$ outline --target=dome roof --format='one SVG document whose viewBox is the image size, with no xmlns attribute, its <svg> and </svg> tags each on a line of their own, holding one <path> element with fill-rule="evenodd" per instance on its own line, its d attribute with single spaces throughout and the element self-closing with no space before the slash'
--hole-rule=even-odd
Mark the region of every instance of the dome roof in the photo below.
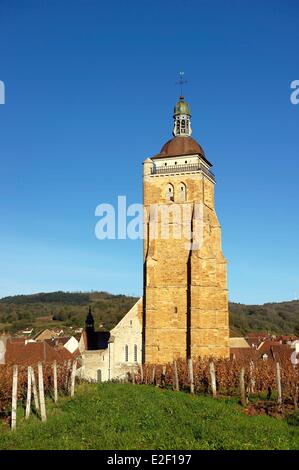
<svg viewBox="0 0 299 470">
<path fill-rule="evenodd" d="M 204 151 L 200 145 L 193 138 L 189 136 L 177 136 L 165 143 L 161 150 L 159 155 L 160 157 L 173 156 L 178 156 L 194 154 L 199 154 L 204 156 Z"/>
<path fill-rule="evenodd" d="M 180 101 L 177 102 L 174 108 L 174 116 L 181 114 L 191 115 L 190 108 L 188 104 L 184 101 L 184 97 L 182 95 L 180 98 Z"/>
</svg>

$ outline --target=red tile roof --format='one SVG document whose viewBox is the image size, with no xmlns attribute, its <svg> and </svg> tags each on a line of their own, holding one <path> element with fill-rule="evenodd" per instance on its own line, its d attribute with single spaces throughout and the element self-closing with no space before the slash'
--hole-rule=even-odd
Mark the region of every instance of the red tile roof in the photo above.
<svg viewBox="0 0 299 470">
<path fill-rule="evenodd" d="M 230 348 L 230 359 L 238 361 L 239 360 L 247 360 L 245 361 L 255 360 L 256 358 L 256 351 L 250 347 L 248 348 L 240 348 L 236 347 L 238 348 Z"/>
<path fill-rule="evenodd" d="M 8 339 L 6 346 L 6 350 L 5 361 L 7 364 L 28 365 L 33 365 L 39 362 L 54 362 L 55 360 L 59 362 L 72 359 L 76 356 L 70 353 L 64 348 L 58 351 L 56 350 L 45 342 L 27 342 L 24 340 L 23 342 L 17 341 L 17 342 L 12 339 Z"/>
<path fill-rule="evenodd" d="M 62 347 L 69 341 L 70 337 L 58 337 L 60 338 L 56 338 L 48 339 L 44 340 L 49 346 L 54 347 L 56 348 L 60 346 Z"/>
<path fill-rule="evenodd" d="M 266 353 L 267 357 L 267 360 L 272 361 L 283 363 L 291 360 L 291 356 L 294 352 L 294 348 L 292 348 L 287 344 L 282 344 L 277 341 L 265 340 L 257 349 L 251 348 L 230 348 L 230 356 L 231 360 L 263 360 L 263 357 Z"/>
</svg>

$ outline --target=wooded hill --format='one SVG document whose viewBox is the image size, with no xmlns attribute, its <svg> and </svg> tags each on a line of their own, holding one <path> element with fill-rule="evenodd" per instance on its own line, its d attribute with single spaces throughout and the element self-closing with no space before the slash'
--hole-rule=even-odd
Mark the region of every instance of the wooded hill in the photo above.
<svg viewBox="0 0 299 470">
<path fill-rule="evenodd" d="M 88 310 L 90 304 L 95 320 L 96 329 L 103 324 L 102 328 L 109 330 L 115 326 L 134 304 L 139 299 L 133 296 L 115 295 L 105 292 L 92 292 L 88 293 L 78 292 L 74 293 L 70 292 L 54 292 L 52 293 L 42 293 L 30 295 L 19 295 L 0 299 L 0 330 L 15 331 L 32 326 L 37 329 L 48 327 L 83 327 Z"/>
<path fill-rule="evenodd" d="M 19 295 L 0 299 L 0 331 L 17 331 L 26 327 L 42 328 L 52 326 L 67 327 L 84 326 L 84 322 L 89 305 L 91 305 L 95 320 L 96 328 L 101 327 L 108 330 L 114 327 L 138 299 L 137 297 L 121 295 L 115 295 L 105 292 L 54 292 L 52 293 L 42 293 L 30 295 Z M 268 303 L 261 305 L 247 305 L 235 303 L 230 303 L 230 327 L 233 335 L 243 334 L 254 331 L 264 331 L 279 334 L 299 333 L 299 301 Z"/>
</svg>

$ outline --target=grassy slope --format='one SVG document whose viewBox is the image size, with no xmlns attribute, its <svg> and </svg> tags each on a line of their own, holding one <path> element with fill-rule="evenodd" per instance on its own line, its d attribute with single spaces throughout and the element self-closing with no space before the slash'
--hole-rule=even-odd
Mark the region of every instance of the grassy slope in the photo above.
<svg viewBox="0 0 299 470">
<path fill-rule="evenodd" d="M 27 424 L 19 420 L 17 432 L 12 433 L 5 430 L 0 431 L 0 449 L 154 449 L 290 449 L 299 448 L 299 427 L 289 426 L 286 422 L 265 416 L 247 417 L 233 399 L 229 400 L 214 400 L 208 397 L 191 396 L 185 393 L 159 389 L 149 386 L 139 386 L 116 384 L 103 384 L 101 385 L 82 385 L 78 387 L 75 398 L 71 400 L 67 398 L 61 399 L 57 407 L 48 404 L 48 423 L 42 423 L 33 416 Z"/>
</svg>

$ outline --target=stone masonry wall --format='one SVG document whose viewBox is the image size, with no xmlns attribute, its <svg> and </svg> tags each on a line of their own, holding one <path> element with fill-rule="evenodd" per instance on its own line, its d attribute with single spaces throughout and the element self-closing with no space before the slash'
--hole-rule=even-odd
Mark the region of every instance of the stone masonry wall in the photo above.
<svg viewBox="0 0 299 470">
<path fill-rule="evenodd" d="M 214 208 L 214 183 L 202 172 L 171 175 L 152 176 L 145 171 L 144 179 L 145 233 L 147 237 L 144 242 L 144 261 L 145 265 L 144 288 L 144 314 L 145 326 L 144 331 L 145 363 L 164 363 L 179 357 L 196 356 L 197 355 L 229 357 L 228 340 L 229 336 L 228 317 L 228 298 L 226 274 L 226 261 L 221 250 L 221 229 Z M 170 208 L 168 221 L 159 216 L 155 219 L 149 209 L 152 204 L 165 204 Z M 175 202 L 184 207 L 184 215 L 179 222 L 174 223 L 175 219 L 170 212 Z M 191 250 L 186 230 L 193 230 L 193 243 L 198 242 L 198 248 Z M 171 183 L 174 188 L 174 201 L 167 200 L 167 187 Z M 186 200 L 182 201 L 179 189 L 182 182 L 186 187 Z M 162 229 L 169 229 L 170 238 L 164 240 L 160 235 Z M 195 204 L 200 206 L 200 222 L 194 216 Z M 152 231 L 155 222 L 159 237 L 154 239 Z M 176 239 L 181 231 L 184 235 Z M 151 161 L 146 160 L 147 167 Z"/>
</svg>

